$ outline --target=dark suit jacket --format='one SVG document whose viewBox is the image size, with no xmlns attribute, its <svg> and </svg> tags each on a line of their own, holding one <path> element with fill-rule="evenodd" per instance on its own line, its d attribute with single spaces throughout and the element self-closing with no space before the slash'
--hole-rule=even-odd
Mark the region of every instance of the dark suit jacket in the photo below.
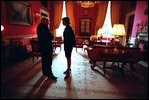
<svg viewBox="0 0 149 100">
<path fill-rule="evenodd" d="M 52 35 L 47 25 L 46 25 L 42 23 L 40 23 L 37 27 L 37 32 L 39 44 L 39 48 L 42 53 L 46 53 L 47 54 L 48 53 L 52 53 L 53 51 L 52 39 Z"/>
</svg>

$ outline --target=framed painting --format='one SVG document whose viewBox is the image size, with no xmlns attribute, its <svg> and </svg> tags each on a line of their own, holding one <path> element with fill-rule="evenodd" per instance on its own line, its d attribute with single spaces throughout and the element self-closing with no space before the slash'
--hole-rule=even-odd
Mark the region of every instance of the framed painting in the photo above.
<svg viewBox="0 0 149 100">
<path fill-rule="evenodd" d="M 32 23 L 31 13 L 30 6 L 27 2 L 23 1 L 7 1 L 6 3 L 7 7 L 7 11 L 8 19 L 9 23 L 14 24 L 27 25 L 31 25 Z"/>
</svg>

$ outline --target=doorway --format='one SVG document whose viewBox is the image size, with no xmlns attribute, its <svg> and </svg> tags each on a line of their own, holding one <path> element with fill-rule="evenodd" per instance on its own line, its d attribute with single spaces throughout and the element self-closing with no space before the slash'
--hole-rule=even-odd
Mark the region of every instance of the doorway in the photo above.
<svg viewBox="0 0 149 100">
<path fill-rule="evenodd" d="M 129 41 L 129 39 L 132 33 L 133 25 L 134 21 L 135 11 L 133 11 L 131 12 L 126 15 L 126 19 L 125 23 L 126 31 L 127 35 L 126 33 L 126 43 L 130 42 Z"/>
</svg>

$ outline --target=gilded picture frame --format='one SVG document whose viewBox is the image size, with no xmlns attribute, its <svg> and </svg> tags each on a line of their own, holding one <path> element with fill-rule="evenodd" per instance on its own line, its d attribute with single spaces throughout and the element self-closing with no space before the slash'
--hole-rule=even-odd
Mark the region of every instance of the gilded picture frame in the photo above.
<svg viewBox="0 0 149 100">
<path fill-rule="evenodd" d="M 32 19 L 31 15 L 30 4 L 24 1 L 7 1 L 6 4 L 7 10 L 8 20 L 10 24 L 14 24 L 25 25 L 31 25 L 32 23 Z"/>
</svg>

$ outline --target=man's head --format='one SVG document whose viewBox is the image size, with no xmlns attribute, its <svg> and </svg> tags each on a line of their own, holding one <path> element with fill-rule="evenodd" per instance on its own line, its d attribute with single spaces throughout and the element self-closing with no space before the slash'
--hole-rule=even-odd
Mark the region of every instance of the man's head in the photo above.
<svg viewBox="0 0 149 100">
<path fill-rule="evenodd" d="M 62 19 L 64 25 L 69 25 L 70 23 L 70 19 L 68 17 L 65 17 L 63 18 Z"/>
<path fill-rule="evenodd" d="M 49 20 L 47 18 L 43 17 L 41 20 L 41 23 L 43 23 L 47 25 L 49 24 Z"/>
</svg>

